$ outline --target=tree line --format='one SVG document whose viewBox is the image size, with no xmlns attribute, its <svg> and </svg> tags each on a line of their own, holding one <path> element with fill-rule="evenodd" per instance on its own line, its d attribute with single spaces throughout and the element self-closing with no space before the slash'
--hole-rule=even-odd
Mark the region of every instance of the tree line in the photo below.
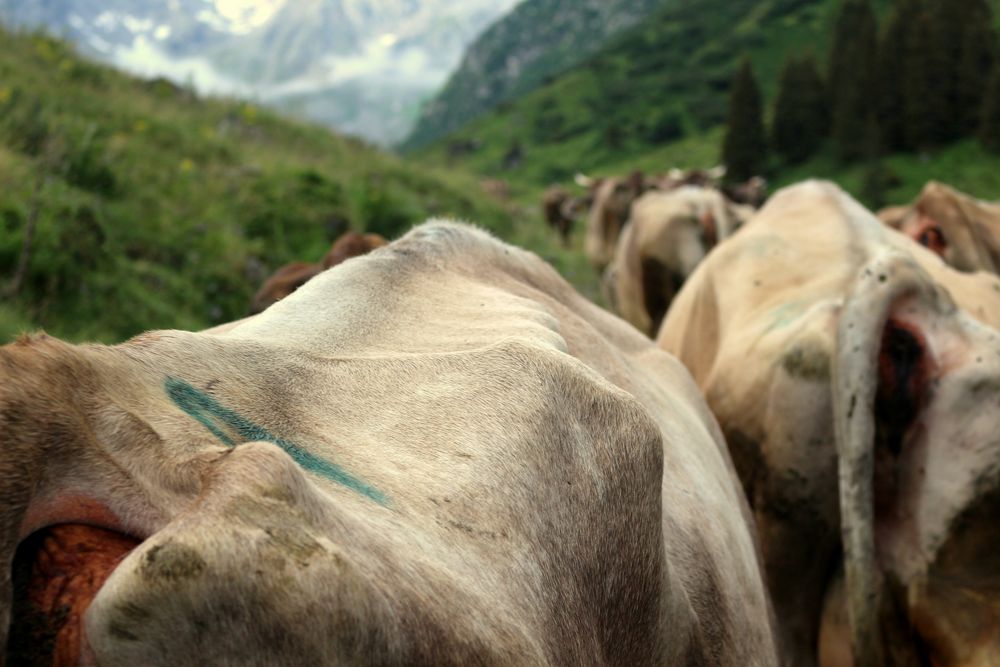
<svg viewBox="0 0 1000 667">
<path fill-rule="evenodd" d="M 722 154 L 731 178 L 739 180 L 764 172 L 771 150 L 786 164 L 801 163 L 813 155 L 829 140 L 835 156 L 844 163 L 868 160 L 875 166 L 879 155 L 888 152 L 921 152 L 976 135 L 987 149 L 1000 153 L 1000 71 L 992 12 L 986 0 L 897 0 L 880 33 L 877 19 L 868 0 L 844 0 L 839 11 L 824 75 L 813 55 L 793 56 L 786 61 L 781 74 L 769 132 L 765 128 L 760 91 L 749 59 L 744 59 L 734 77 L 730 91 L 729 116 Z"/>
</svg>

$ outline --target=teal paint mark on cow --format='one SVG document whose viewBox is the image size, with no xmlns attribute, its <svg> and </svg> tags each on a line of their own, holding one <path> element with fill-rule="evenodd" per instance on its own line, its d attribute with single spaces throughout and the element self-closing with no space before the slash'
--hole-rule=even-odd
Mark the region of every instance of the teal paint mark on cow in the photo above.
<svg viewBox="0 0 1000 667">
<path fill-rule="evenodd" d="M 188 383 L 169 376 L 165 382 L 165 391 L 175 405 L 200 423 L 225 445 L 235 447 L 238 443 L 224 431 L 224 427 L 230 428 L 240 436 L 243 442 L 266 441 L 277 445 L 292 457 L 303 468 L 355 491 L 382 505 L 388 505 L 388 500 L 382 493 L 353 476 L 339 466 L 313 454 L 293 443 L 272 434 L 262 427 L 248 420 Z"/>
<path fill-rule="evenodd" d="M 774 309 L 768 314 L 771 319 L 771 323 L 764 332 L 766 333 L 785 328 L 789 326 L 793 323 L 802 315 L 803 305 L 800 301 L 793 301 L 781 305 Z"/>
</svg>

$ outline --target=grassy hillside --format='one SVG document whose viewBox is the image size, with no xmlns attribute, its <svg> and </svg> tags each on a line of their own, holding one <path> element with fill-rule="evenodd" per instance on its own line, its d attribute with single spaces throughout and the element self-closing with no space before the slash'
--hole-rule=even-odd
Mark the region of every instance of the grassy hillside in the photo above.
<svg viewBox="0 0 1000 667">
<path fill-rule="evenodd" d="M 692 0 L 667 5 L 659 14 L 617 38 L 589 60 L 546 85 L 469 124 L 421 154 L 422 159 L 534 185 L 567 180 L 576 172 L 611 173 L 640 168 L 658 172 L 672 166 L 691 167 L 718 163 L 729 84 L 737 61 L 746 53 L 751 59 L 768 105 L 773 101 L 781 68 L 789 55 L 812 53 L 825 61 L 840 0 Z M 969 143 L 948 148 L 939 155 L 893 156 L 888 162 L 902 183 L 888 194 L 895 201 L 910 196 L 929 177 L 945 179 L 984 197 L 1000 197 L 1000 161 Z M 862 168 L 844 168 L 827 155 L 823 155 L 790 171 L 774 164 L 773 180 L 777 185 L 807 176 L 834 178 L 858 194 Z M 891 5 L 890 0 L 873 0 L 872 5 L 883 18 Z M 1000 0 L 992 0 L 996 16 L 1000 21 Z"/>
<path fill-rule="evenodd" d="M 203 99 L 165 81 L 141 81 L 78 58 L 64 43 L 42 35 L 0 33 L 0 263 L 0 343 L 26 328 L 40 327 L 69 339 L 119 340 L 149 328 L 200 328 L 245 315 L 251 295 L 270 271 L 291 260 L 318 261 L 334 238 L 348 227 L 396 236 L 432 214 L 474 220 L 508 239 L 535 247 L 571 275 L 583 265 L 582 259 L 559 248 L 540 225 L 537 214 L 491 198 L 481 189 L 478 177 L 411 164 L 318 127 L 286 121 L 249 103 Z M 32 220 L 37 226 L 23 282 L 15 296 L 10 291 Z"/>
</svg>

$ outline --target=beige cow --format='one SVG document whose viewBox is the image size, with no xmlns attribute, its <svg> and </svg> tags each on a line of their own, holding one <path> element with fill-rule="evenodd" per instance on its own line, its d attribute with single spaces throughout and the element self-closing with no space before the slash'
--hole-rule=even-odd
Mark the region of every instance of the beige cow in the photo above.
<svg viewBox="0 0 1000 667">
<path fill-rule="evenodd" d="M 592 196 L 590 209 L 588 215 L 584 246 L 585 252 L 595 270 L 601 274 L 612 260 L 619 235 L 628 219 L 633 201 L 650 187 L 641 172 L 635 172 L 627 177 L 610 177 L 591 182 Z"/>
<path fill-rule="evenodd" d="M 828 602 L 823 655 L 828 664 L 850 663 L 851 646 L 837 646 L 838 638 L 852 637 L 857 666 L 927 664 L 946 667 L 1000 664 L 1000 437 L 1000 281 L 994 274 L 957 272 L 925 248 L 885 226 L 833 184 L 810 182 L 782 190 L 737 234 L 717 247 L 695 272 L 674 301 L 659 333 L 658 344 L 679 357 L 692 373 L 721 424 L 757 522 L 787 665 L 815 665 L 824 599 Z M 846 569 L 847 610 L 838 609 L 837 570 Z"/>
<path fill-rule="evenodd" d="M 71 345 L 40 335 L 0 348 L 0 550 L 7 565 L 0 583 L 0 629 L 9 630 L 7 664 L 48 659 L 109 667 L 143 665 L 774 665 L 776 656 L 750 516 L 717 424 L 683 366 L 624 323 L 584 300 L 542 260 L 467 226 L 438 222 L 419 227 L 398 242 L 322 273 L 263 313 L 207 332 L 157 331 L 116 346 Z"/>
<path fill-rule="evenodd" d="M 758 176 L 741 185 L 717 187 L 720 179 L 724 174 L 724 168 L 716 167 L 708 170 L 695 169 L 689 170 L 672 169 L 666 174 L 646 176 L 640 171 L 634 171 L 626 177 L 616 177 L 593 179 L 578 174 L 576 180 L 579 185 L 589 188 L 591 204 L 588 216 L 585 240 L 585 252 L 595 270 L 602 273 L 613 259 L 618 240 L 630 216 L 633 204 L 642 194 L 652 190 L 666 192 L 689 186 L 710 189 L 718 189 L 732 205 L 744 211 L 753 211 L 765 200 L 767 191 L 766 181 Z"/>
<path fill-rule="evenodd" d="M 980 270 L 1000 274 L 1000 204 L 978 200 L 940 182 L 930 181 L 910 207 L 892 207 L 879 212 L 880 219 L 942 256 L 948 264 L 961 271 L 970 272 Z"/>
<path fill-rule="evenodd" d="M 605 271 L 603 285 L 605 301 L 621 316 L 646 335 L 654 336 L 673 298 L 681 286 L 716 243 L 730 236 L 742 221 L 736 216 L 745 215 L 744 207 L 735 207 L 717 190 L 691 186 L 684 186 L 672 191 L 649 191 L 633 202 L 630 219 L 618 240 L 613 261 Z"/>
</svg>

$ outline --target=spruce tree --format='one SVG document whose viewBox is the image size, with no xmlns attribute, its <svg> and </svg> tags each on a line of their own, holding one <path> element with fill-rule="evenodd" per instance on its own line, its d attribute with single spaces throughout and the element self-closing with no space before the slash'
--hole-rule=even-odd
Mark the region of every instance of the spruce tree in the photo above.
<svg viewBox="0 0 1000 667">
<path fill-rule="evenodd" d="M 809 118 L 811 125 L 811 131 L 818 138 L 817 147 L 829 136 L 831 120 L 830 101 L 827 87 L 820 74 L 816 58 L 810 53 L 805 56 L 801 63 L 803 93 L 801 95 L 804 101 L 802 106 L 809 110 Z"/>
<path fill-rule="evenodd" d="M 763 172 L 767 157 L 767 143 L 762 119 L 761 96 L 749 59 L 745 57 L 733 80 L 730 95 L 727 128 L 724 140 L 722 160 L 727 167 L 727 179 L 734 181 L 743 181 Z"/>
<path fill-rule="evenodd" d="M 792 163 L 798 162 L 806 157 L 800 149 L 799 138 L 801 131 L 801 111 L 796 97 L 800 84 L 800 68 L 799 61 L 793 57 L 787 60 L 780 76 L 778 93 L 775 102 L 771 133 L 772 145 L 776 153 Z"/>
<path fill-rule="evenodd" d="M 933 96 L 936 102 L 932 111 L 933 120 L 929 139 L 931 144 L 939 145 L 950 142 L 961 134 L 959 89 L 958 78 L 966 29 L 972 17 L 968 16 L 969 2 L 965 0 L 928 0 L 930 17 L 928 41 L 923 45 L 928 51 L 929 74 L 934 87 L 927 91 L 928 96 Z"/>
<path fill-rule="evenodd" d="M 815 59 L 808 57 L 801 60 L 791 58 L 787 61 L 781 76 L 779 91 L 776 99 L 772 130 L 772 144 L 776 152 L 790 163 L 798 163 L 810 157 L 822 143 L 828 131 L 828 111 L 823 84 L 817 70 Z"/>
<path fill-rule="evenodd" d="M 864 156 L 866 148 L 866 132 L 867 117 L 873 100 L 876 96 L 875 77 L 877 38 L 877 26 L 876 19 L 868 0 L 845 0 L 837 20 L 830 60 L 829 88 L 832 106 L 832 135 L 838 157 L 844 161 L 854 160 Z"/>
<path fill-rule="evenodd" d="M 995 67 L 986 93 L 981 121 L 979 129 L 979 138 L 984 147 L 994 153 L 1000 153 L 1000 67 Z"/>
<path fill-rule="evenodd" d="M 931 46 L 935 43 L 932 15 L 923 10 L 913 21 L 906 32 L 903 48 L 906 65 L 900 81 L 903 95 L 903 131 L 905 147 L 912 150 L 921 150 L 937 144 L 941 136 L 937 129 L 939 121 L 945 113 L 945 95 L 936 89 L 939 58 Z"/>
<path fill-rule="evenodd" d="M 989 5 L 983 0 L 965 0 L 966 10 L 966 21 L 961 48 L 961 56 L 956 77 L 956 95 L 957 99 L 956 120 L 957 125 L 956 136 L 961 137 L 969 136 L 977 131 L 985 94 L 996 59 L 996 34 L 993 27 L 993 16 Z"/>
<path fill-rule="evenodd" d="M 882 160 L 882 152 L 880 148 L 884 143 L 880 135 L 876 113 L 872 110 L 869 114 L 866 124 L 867 150 L 867 163 L 862 182 L 861 199 L 869 209 L 875 210 L 885 206 L 887 185 L 887 170 Z"/>
<path fill-rule="evenodd" d="M 909 66 L 904 49 L 909 31 L 922 10 L 920 0 L 899 0 L 891 13 L 887 24 L 879 40 L 876 72 L 877 82 L 875 86 L 878 93 L 876 100 L 876 109 L 881 138 L 887 150 L 898 151 L 908 148 L 904 128 L 905 99 L 902 83 L 906 76 L 905 72 Z"/>
</svg>

